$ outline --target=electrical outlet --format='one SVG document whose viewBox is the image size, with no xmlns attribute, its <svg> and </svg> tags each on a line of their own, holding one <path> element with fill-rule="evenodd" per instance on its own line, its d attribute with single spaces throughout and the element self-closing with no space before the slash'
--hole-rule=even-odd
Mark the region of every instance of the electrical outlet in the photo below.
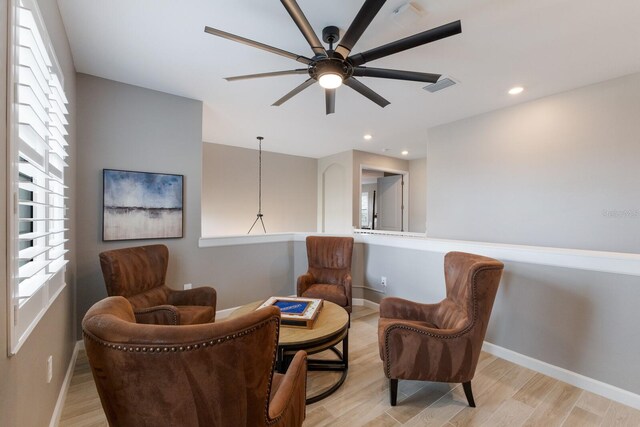
<svg viewBox="0 0 640 427">
<path fill-rule="evenodd" d="M 47 383 L 50 383 L 52 379 L 53 373 L 53 359 L 52 355 L 49 355 L 47 359 Z"/>
<path fill-rule="evenodd" d="M 190 283 L 185 284 L 183 285 L 183 289 L 186 290 L 192 289 L 192 284 Z"/>
<path fill-rule="evenodd" d="M 384 293 L 386 293 L 387 289 L 387 278 L 386 276 L 382 276 L 380 282 L 383 294 Z"/>
</svg>

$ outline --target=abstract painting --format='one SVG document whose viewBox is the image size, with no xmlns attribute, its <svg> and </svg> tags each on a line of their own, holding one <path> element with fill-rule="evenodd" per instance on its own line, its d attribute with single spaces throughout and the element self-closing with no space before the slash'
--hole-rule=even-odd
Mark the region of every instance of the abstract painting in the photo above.
<svg viewBox="0 0 640 427">
<path fill-rule="evenodd" d="M 141 239 L 168 238 L 178 238 L 183 237 L 183 176 L 179 175 L 103 169 L 103 241 Z"/>
</svg>

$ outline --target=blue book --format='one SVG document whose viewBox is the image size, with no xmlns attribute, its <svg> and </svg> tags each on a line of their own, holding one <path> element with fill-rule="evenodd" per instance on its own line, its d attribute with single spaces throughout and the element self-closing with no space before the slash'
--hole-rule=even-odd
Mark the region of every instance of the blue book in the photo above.
<svg viewBox="0 0 640 427">
<path fill-rule="evenodd" d="M 280 309 L 282 313 L 297 315 L 302 315 L 305 311 L 310 303 L 306 301 L 304 302 L 279 300 L 274 303 L 275 307 L 276 306 Z"/>
</svg>

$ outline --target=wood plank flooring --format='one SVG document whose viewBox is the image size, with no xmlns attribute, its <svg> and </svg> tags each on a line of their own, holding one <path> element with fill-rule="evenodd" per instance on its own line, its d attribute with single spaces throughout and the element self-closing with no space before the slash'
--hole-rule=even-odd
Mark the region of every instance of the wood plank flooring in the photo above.
<svg viewBox="0 0 640 427">
<path fill-rule="evenodd" d="M 551 427 L 555 426 L 568 427 L 640 427 L 640 411 L 607 399 L 485 353 L 481 355 L 475 377 L 472 382 L 477 408 L 469 408 L 461 385 L 410 381 L 399 381 L 398 404 L 395 408 L 389 405 L 388 380 L 384 376 L 378 351 L 377 336 L 378 315 L 375 311 L 361 307 L 354 307 L 349 340 L 349 373 L 346 381 L 338 391 L 324 400 L 308 406 L 305 427 L 320 426 L 422 426 L 466 427 L 471 426 L 494 427 Z M 78 358 L 59 426 L 68 427 L 107 426 L 86 357 L 82 351 Z M 310 372 L 308 378 L 308 394 L 315 394 L 337 379 L 338 374 L 326 372 Z"/>
</svg>

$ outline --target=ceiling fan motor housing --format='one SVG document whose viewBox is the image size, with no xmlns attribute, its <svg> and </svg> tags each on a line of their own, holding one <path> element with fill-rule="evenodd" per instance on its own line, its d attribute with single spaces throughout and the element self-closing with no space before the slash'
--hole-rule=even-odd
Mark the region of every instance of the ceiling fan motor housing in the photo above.
<svg viewBox="0 0 640 427">
<path fill-rule="evenodd" d="M 349 77 L 353 74 L 353 67 L 347 62 L 341 59 L 329 58 L 323 58 L 313 62 L 309 66 L 309 76 L 317 80 L 324 74 L 336 74 L 341 76 L 343 80 Z"/>
</svg>

